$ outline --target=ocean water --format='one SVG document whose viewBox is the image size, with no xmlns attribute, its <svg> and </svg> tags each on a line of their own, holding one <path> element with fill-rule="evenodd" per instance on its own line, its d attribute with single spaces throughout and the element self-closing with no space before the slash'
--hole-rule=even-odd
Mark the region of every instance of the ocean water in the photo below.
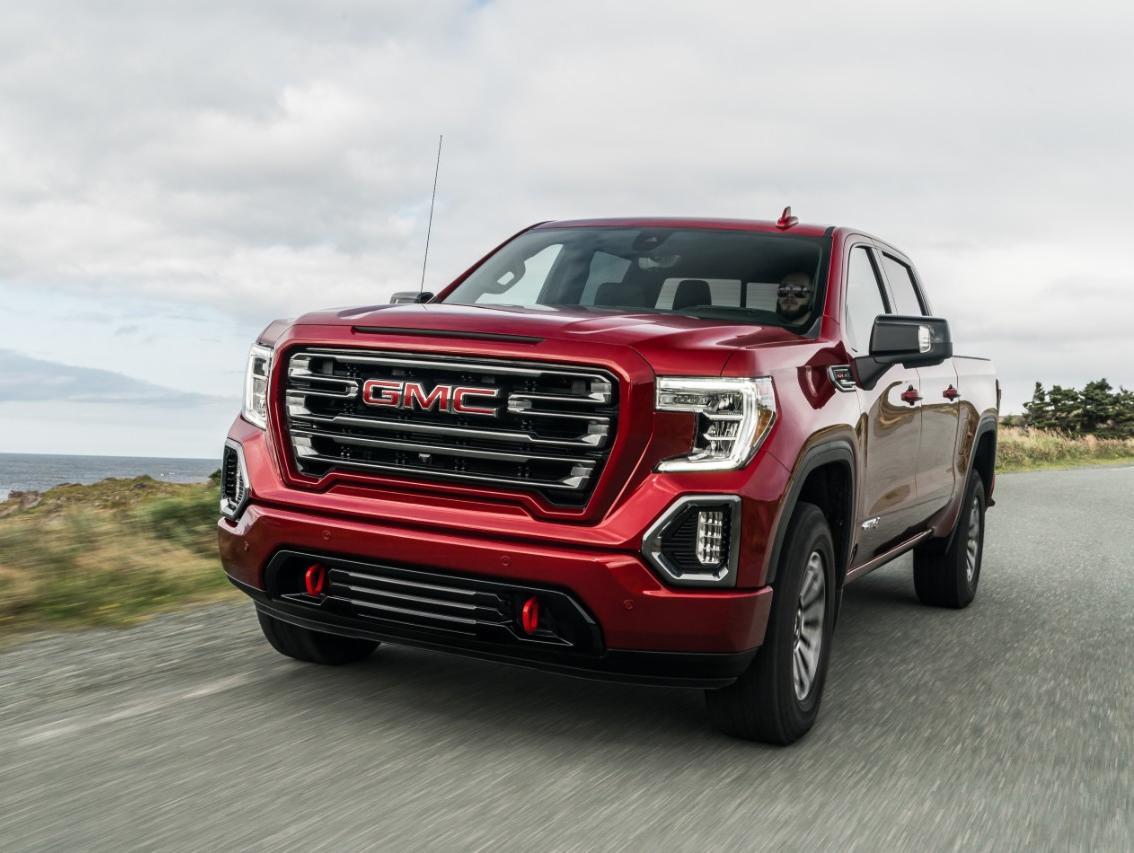
<svg viewBox="0 0 1134 853">
<path fill-rule="evenodd" d="M 90 484 L 108 478 L 130 478 L 146 474 L 158 480 L 174 482 L 203 482 L 220 467 L 220 459 L 153 458 L 135 457 L 28 454 L 0 453 L 0 500 L 6 499 L 11 490 L 30 490 L 43 491 L 53 486 L 68 483 Z"/>
</svg>

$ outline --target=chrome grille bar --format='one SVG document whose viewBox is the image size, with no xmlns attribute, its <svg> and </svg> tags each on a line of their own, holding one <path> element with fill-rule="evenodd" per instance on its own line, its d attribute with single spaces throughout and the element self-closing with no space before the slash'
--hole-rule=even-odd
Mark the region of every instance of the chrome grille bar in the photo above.
<svg viewBox="0 0 1134 853">
<path fill-rule="evenodd" d="M 311 348 L 292 353 L 287 364 L 284 403 L 286 438 L 300 472 L 318 477 L 336 471 L 391 474 L 416 479 L 488 484 L 539 492 L 555 503 L 578 504 L 585 502 L 610 452 L 617 427 L 617 380 L 603 370 L 543 363 L 332 348 Z M 478 404 L 494 397 L 502 403 L 467 412 L 451 404 L 461 388 Z M 401 388 L 396 392 L 361 392 L 370 379 L 378 389 Z"/>
<path fill-rule="evenodd" d="M 540 438 L 527 432 L 486 430 L 460 427 L 450 427 L 419 423 L 342 415 L 327 417 L 314 414 L 301 403 L 290 402 L 292 392 L 289 392 L 288 415 L 295 420 L 341 427 L 354 427 L 371 430 L 416 433 L 427 435 L 437 435 L 469 440 L 495 440 L 535 446 L 588 448 L 602 446 L 609 433 L 608 423 L 602 422 L 593 424 L 588 432 L 577 438 L 565 439 L 550 439 Z"/>
<path fill-rule="evenodd" d="M 410 442 L 393 439 L 381 439 L 351 435 L 339 435 L 322 433 L 312 430 L 292 429 L 292 436 L 312 438 L 326 437 L 339 444 L 376 447 L 420 453 L 430 454 L 434 453 L 453 456 L 504 461 L 529 462 L 534 461 L 576 463 L 594 466 L 592 462 L 581 462 L 574 457 L 495 450 L 486 450 L 470 447 Z"/>
</svg>

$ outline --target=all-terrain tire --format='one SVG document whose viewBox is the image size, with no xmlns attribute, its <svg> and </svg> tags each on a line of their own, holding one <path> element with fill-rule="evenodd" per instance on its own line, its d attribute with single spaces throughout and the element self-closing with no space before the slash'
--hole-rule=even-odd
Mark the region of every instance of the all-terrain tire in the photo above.
<svg viewBox="0 0 1134 853">
<path fill-rule="evenodd" d="M 314 631 L 291 624 L 257 611 L 258 619 L 265 638 L 277 652 L 298 660 L 326 665 L 339 665 L 357 662 L 369 657 L 379 644 L 373 641 L 338 636 Z"/>
<path fill-rule="evenodd" d="M 829 526 L 821 510 L 813 504 L 799 503 L 791 516 L 777 573 L 770 617 L 763 644 L 751 664 L 734 684 L 705 692 L 709 718 L 715 728 L 736 737 L 780 745 L 791 744 L 810 730 L 818 715 L 830 652 L 838 594 L 835 576 L 835 550 Z M 810 677 L 802 694 L 797 658 L 802 652 L 811 665 Z M 823 607 L 816 616 L 815 601 L 816 586 Z M 803 643 L 810 636 L 812 645 Z"/>
<path fill-rule="evenodd" d="M 962 608 L 971 603 L 975 596 L 980 577 L 985 525 L 986 493 L 979 473 L 974 469 L 969 475 L 955 530 L 949 539 L 937 542 L 931 541 L 916 549 L 914 555 L 914 586 L 919 600 L 926 605 L 955 608 Z"/>
</svg>

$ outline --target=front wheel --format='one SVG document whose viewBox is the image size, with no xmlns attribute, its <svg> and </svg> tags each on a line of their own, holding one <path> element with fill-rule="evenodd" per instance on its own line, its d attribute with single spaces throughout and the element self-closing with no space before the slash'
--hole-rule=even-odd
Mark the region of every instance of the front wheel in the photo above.
<svg viewBox="0 0 1134 853">
<path fill-rule="evenodd" d="M 705 692 L 710 720 L 716 728 L 737 737 L 782 745 L 790 744 L 810 731 L 818 715 L 831 646 L 837 595 L 834 546 L 828 523 L 818 506 L 801 502 L 792 514 L 778 571 L 770 619 L 763 644 L 749 668 L 731 686 Z"/>
</svg>

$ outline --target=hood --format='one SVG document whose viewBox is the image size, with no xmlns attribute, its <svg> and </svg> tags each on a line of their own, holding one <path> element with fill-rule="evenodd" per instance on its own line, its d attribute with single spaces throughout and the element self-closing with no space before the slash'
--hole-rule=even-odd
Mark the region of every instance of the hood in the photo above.
<svg viewBox="0 0 1134 853">
<path fill-rule="evenodd" d="M 728 357 L 739 348 L 803 341 L 796 335 L 779 327 L 732 323 L 662 313 L 613 313 L 600 309 L 549 307 L 530 308 L 433 304 L 405 304 L 313 312 L 298 319 L 296 325 L 336 325 L 398 335 L 419 333 L 434 338 L 440 336 L 469 341 L 516 338 L 532 344 L 541 339 L 623 346 L 636 350 L 657 372 L 691 375 L 719 375 Z"/>
</svg>

